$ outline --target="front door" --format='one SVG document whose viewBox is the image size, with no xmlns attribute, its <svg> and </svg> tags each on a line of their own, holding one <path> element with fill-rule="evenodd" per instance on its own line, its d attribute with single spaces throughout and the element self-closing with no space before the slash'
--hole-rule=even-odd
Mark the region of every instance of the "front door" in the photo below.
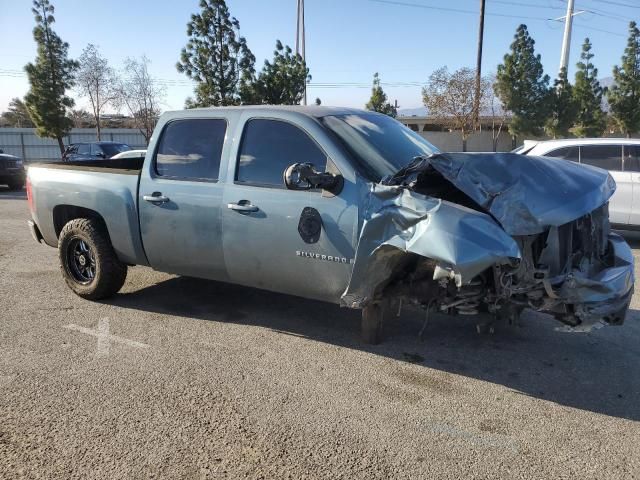
<svg viewBox="0 0 640 480">
<path fill-rule="evenodd" d="M 223 197 L 223 185 L 218 182 L 227 124 L 225 119 L 194 119 L 172 120 L 164 126 L 155 154 L 147 169 L 142 172 L 139 195 L 139 210 L 142 240 L 146 255 L 150 265 L 157 270 L 202 278 L 226 280 L 222 248 L 221 209 Z"/>
<path fill-rule="evenodd" d="M 233 181 L 226 185 L 224 195 L 223 223 L 225 260 L 229 277 L 234 283 L 328 301 L 338 302 L 348 283 L 352 266 L 358 218 L 354 184 L 346 181 L 342 192 L 336 196 L 320 191 L 295 191 L 284 189 L 283 173 L 289 165 L 301 162 L 310 162 L 320 171 L 335 168 L 322 147 L 302 128 L 283 119 L 271 118 L 252 118 L 245 123 L 243 135 L 238 149 Z"/>
</svg>

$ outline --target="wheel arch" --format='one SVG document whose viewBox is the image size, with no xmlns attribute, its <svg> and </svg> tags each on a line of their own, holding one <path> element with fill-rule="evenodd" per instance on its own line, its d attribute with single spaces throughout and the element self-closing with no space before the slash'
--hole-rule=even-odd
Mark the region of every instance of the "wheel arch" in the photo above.
<svg viewBox="0 0 640 480">
<path fill-rule="evenodd" d="M 89 218 L 98 221 L 107 233 L 108 239 L 111 242 L 109 231 L 106 223 L 103 217 L 97 212 L 88 208 L 65 204 L 58 205 L 53 208 L 53 222 L 56 238 L 59 238 L 61 231 L 66 224 L 71 221 L 78 218 Z"/>
</svg>

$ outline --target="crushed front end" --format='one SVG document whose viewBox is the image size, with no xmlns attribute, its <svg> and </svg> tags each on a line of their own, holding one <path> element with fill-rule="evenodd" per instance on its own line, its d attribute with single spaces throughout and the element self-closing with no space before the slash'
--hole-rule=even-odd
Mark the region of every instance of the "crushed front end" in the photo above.
<svg viewBox="0 0 640 480">
<path fill-rule="evenodd" d="M 526 308 L 549 313 L 573 330 L 587 330 L 602 322 L 619 326 L 624 320 L 634 286 L 633 255 L 623 239 L 610 231 L 607 203 L 616 186 L 606 171 L 545 159 L 504 154 L 439 154 L 417 160 L 394 176 L 372 186 L 356 255 L 351 281 L 343 296 L 344 303 L 354 308 L 396 297 L 442 313 L 470 315 L 486 313 L 513 320 Z"/>
</svg>

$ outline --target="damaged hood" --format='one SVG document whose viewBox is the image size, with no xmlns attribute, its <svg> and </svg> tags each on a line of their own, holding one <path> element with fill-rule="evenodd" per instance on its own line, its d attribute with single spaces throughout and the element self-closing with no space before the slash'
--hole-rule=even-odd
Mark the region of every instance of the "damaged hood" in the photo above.
<svg viewBox="0 0 640 480">
<path fill-rule="evenodd" d="M 486 212 L 495 218 L 509 235 L 531 235 L 543 232 L 547 227 L 563 225 L 589 213 L 607 202 L 615 191 L 615 183 L 607 171 L 565 160 L 508 153 L 442 153 L 423 158 L 404 171 L 399 172 L 386 183 L 398 185 L 407 175 L 424 173 L 431 167 L 480 206 Z"/>
</svg>

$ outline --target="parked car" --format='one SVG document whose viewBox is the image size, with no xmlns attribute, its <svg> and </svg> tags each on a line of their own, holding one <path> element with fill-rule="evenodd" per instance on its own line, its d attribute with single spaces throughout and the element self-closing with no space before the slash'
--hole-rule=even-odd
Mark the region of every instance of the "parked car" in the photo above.
<svg viewBox="0 0 640 480">
<path fill-rule="evenodd" d="M 110 158 L 113 160 L 119 159 L 123 159 L 144 158 L 145 156 L 147 151 L 145 150 L 137 149 L 139 150 L 130 150 L 119 153 Z"/>
<path fill-rule="evenodd" d="M 25 184 L 25 173 L 23 161 L 21 158 L 8 154 L 0 153 L 0 184 L 7 184 L 10 190 L 21 190 Z"/>
<path fill-rule="evenodd" d="M 529 155 L 553 157 L 598 167 L 609 171 L 616 183 L 616 190 L 609 203 L 609 210 L 610 220 L 616 228 L 629 228 L 640 227 L 640 139 L 602 138 L 580 138 L 574 139 L 553 140 L 531 143 L 522 153 Z"/>
<path fill-rule="evenodd" d="M 97 160 L 104 159 L 108 159 L 119 153 L 132 150 L 129 145 L 122 143 L 106 141 L 99 141 L 101 142 L 79 143 L 75 143 L 68 146 L 65 151 L 62 158 L 64 162 L 71 161 Z"/>
<path fill-rule="evenodd" d="M 560 160 L 510 154 L 443 154 L 414 132 L 388 116 L 362 110 L 324 107 L 262 107 L 197 109 L 162 114 L 149 146 L 149 154 L 134 167 L 109 162 L 88 166 L 82 162 L 31 166 L 28 172 L 27 191 L 32 219 L 28 223 L 35 239 L 57 248 L 64 279 L 73 292 L 86 299 L 102 299 L 114 294 L 124 285 L 129 265 L 148 265 L 159 271 L 234 283 L 362 309 L 362 333 L 366 342 L 378 341 L 384 311 L 392 304 L 411 303 L 439 313 L 473 315 L 483 312 L 497 318 L 513 320 L 526 308 L 547 312 L 574 329 L 588 329 L 597 323 L 622 324 L 635 284 L 630 246 L 609 229 L 607 203 L 616 186 L 608 172 Z"/>
</svg>

